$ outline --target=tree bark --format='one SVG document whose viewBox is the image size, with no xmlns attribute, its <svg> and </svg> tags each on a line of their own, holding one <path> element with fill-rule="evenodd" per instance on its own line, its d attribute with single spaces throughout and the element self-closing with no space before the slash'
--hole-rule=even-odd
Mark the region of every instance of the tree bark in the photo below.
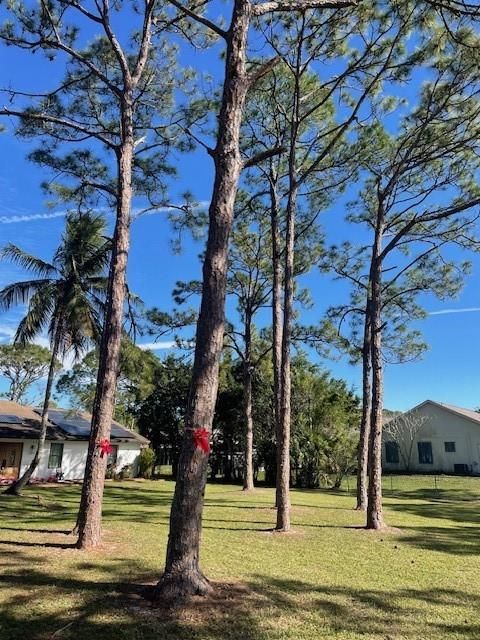
<svg viewBox="0 0 480 640">
<path fill-rule="evenodd" d="M 133 113 L 131 101 L 125 99 L 122 110 L 122 121 L 123 143 L 118 154 L 118 194 L 117 217 L 113 241 L 105 318 L 99 356 L 99 366 L 87 460 L 80 507 L 77 521 L 78 537 L 77 547 L 81 549 L 88 549 L 98 545 L 101 537 L 101 526 L 102 504 L 107 460 L 107 456 L 102 456 L 98 446 L 99 441 L 110 439 L 111 427 L 114 410 L 124 311 L 126 271 L 130 239 L 130 215 L 132 195 L 132 170 L 134 143 L 133 130 Z"/>
<path fill-rule="evenodd" d="M 371 311 L 370 294 L 369 292 L 365 313 L 364 333 L 362 359 L 362 390 L 363 394 L 362 403 L 362 413 L 357 461 L 357 502 L 356 509 L 362 511 L 366 511 L 368 499 L 368 466 L 371 407 Z"/>
<path fill-rule="evenodd" d="M 245 358 L 243 364 L 243 398 L 245 426 L 246 430 L 245 435 L 244 469 L 243 484 L 243 490 L 249 491 L 254 489 L 253 447 L 254 436 L 253 429 L 252 404 L 252 374 L 253 368 L 252 361 L 251 344 L 252 340 L 251 335 L 251 318 L 248 308 L 245 314 Z"/>
<path fill-rule="evenodd" d="M 372 394 L 369 448 L 369 477 L 367 519 L 367 529 L 381 530 L 385 527 L 382 504 L 382 474 L 381 459 L 382 443 L 384 383 L 383 376 L 382 345 L 382 326 L 381 319 L 382 297 L 382 264 L 380 258 L 383 234 L 383 219 L 382 208 L 380 204 L 378 214 L 372 258 L 371 281 L 372 298 L 371 303 L 371 354 L 372 376 Z"/>
<path fill-rule="evenodd" d="M 291 412 L 291 340 L 293 324 L 293 285 L 295 218 L 296 196 L 296 187 L 290 191 L 287 209 L 287 226 L 284 277 L 284 298 L 282 344 L 280 375 L 281 400 L 280 409 L 280 422 L 277 437 L 277 458 L 278 462 L 277 475 L 276 500 L 277 512 L 276 531 L 286 532 L 290 531 L 290 434 Z"/>
<path fill-rule="evenodd" d="M 270 193 L 271 205 L 270 210 L 271 226 L 272 260 L 273 283 L 272 290 L 272 338 L 273 342 L 272 351 L 274 406 L 274 414 L 276 449 L 276 487 L 280 487 L 280 448 L 279 443 L 280 437 L 281 393 L 281 374 L 283 319 L 281 300 L 282 286 L 282 272 L 279 225 L 279 209 L 278 196 L 276 188 L 277 182 L 277 176 L 273 169 L 270 173 Z M 278 506 L 277 497 L 277 490 L 276 493 L 275 506 Z"/>
<path fill-rule="evenodd" d="M 252 377 L 251 364 L 245 363 L 244 368 L 244 410 L 246 427 L 245 459 L 243 485 L 243 490 L 254 490 L 253 448 L 254 435 L 253 430 L 252 405 Z"/>
<path fill-rule="evenodd" d="M 54 340 L 48 374 L 43 406 L 42 410 L 38 443 L 34 457 L 23 475 L 12 484 L 8 488 L 4 493 L 8 495 L 13 495 L 20 496 L 23 489 L 28 483 L 37 468 L 44 451 L 47 431 L 48 419 L 48 414 L 55 372 L 56 364 L 62 336 L 62 320 L 60 316 L 55 331 Z"/>
<path fill-rule="evenodd" d="M 200 313 L 197 324 L 195 354 L 189 402 L 186 419 L 186 431 L 180 458 L 177 480 L 171 511 L 165 571 L 157 586 L 156 597 L 166 600 L 180 599 L 197 594 L 207 594 L 212 587 L 199 568 L 199 553 L 204 495 L 208 458 L 194 443 L 193 429 L 201 427 L 211 431 L 218 386 L 219 360 L 223 346 L 228 244 L 233 221 L 234 206 L 242 164 L 239 145 L 241 123 L 248 84 L 246 72 L 246 45 L 252 5 L 246 0 L 236 0 L 227 39 L 224 88 L 219 118 L 219 129 L 216 147 L 214 151 L 215 175 L 213 191 L 209 213 L 209 229 L 203 271 L 203 283 Z"/>
<path fill-rule="evenodd" d="M 302 51 L 302 40 L 300 36 L 296 54 L 295 80 L 290 130 L 288 169 L 288 195 L 286 215 L 287 219 L 284 271 L 284 291 L 283 322 L 280 379 L 281 396 L 280 421 L 277 444 L 278 452 L 277 493 L 276 498 L 277 512 L 276 531 L 287 533 L 290 529 L 290 442 L 291 418 L 291 344 L 293 325 L 295 234 L 298 186 L 296 164 L 296 150 L 300 118 L 299 112 L 301 93 L 300 87 Z"/>
</svg>

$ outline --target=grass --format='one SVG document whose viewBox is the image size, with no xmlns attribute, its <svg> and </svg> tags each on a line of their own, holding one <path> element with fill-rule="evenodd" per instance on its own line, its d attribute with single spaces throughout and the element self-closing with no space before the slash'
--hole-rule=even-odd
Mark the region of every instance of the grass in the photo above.
<svg viewBox="0 0 480 640">
<path fill-rule="evenodd" d="M 353 496 L 346 491 L 296 491 L 292 492 L 294 535 L 278 535 L 271 532 L 274 521 L 273 490 L 264 488 L 248 494 L 233 486 L 209 485 L 207 489 L 201 564 L 208 577 L 219 583 L 216 596 L 206 600 L 198 599 L 182 610 L 168 611 L 155 609 L 141 596 L 142 585 L 155 583 L 162 570 L 168 526 L 168 515 L 173 484 L 167 481 L 107 483 L 104 513 L 105 536 L 102 549 L 86 553 L 71 548 L 72 538 L 66 533 L 73 525 L 80 489 L 72 486 L 32 487 L 20 498 L 0 496 L 0 639 L 5 640 L 158 640 L 318 640 L 399 640 L 478 639 L 480 635 L 480 479 L 439 477 L 424 477 L 384 478 L 386 519 L 396 531 L 378 534 L 361 529 L 365 516 L 352 510 Z"/>
</svg>

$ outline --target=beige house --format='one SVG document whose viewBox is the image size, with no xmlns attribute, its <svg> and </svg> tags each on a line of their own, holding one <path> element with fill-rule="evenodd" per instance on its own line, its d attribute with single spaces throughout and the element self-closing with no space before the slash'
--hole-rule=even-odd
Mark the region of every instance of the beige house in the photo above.
<svg viewBox="0 0 480 640">
<path fill-rule="evenodd" d="M 384 471 L 409 471 L 417 473 L 439 472 L 480 475 L 480 413 L 471 410 L 429 400 L 427 400 L 408 411 L 384 422 L 382 457 Z"/>
</svg>

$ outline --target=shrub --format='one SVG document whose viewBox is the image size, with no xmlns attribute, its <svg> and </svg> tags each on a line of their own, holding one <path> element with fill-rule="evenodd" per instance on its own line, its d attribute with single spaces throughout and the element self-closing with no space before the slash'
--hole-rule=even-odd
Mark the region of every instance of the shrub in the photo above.
<svg viewBox="0 0 480 640">
<path fill-rule="evenodd" d="M 128 464 L 123 466 L 118 474 L 118 479 L 121 480 L 127 479 L 133 477 L 132 468 L 132 464 Z"/>
<path fill-rule="evenodd" d="M 155 454 L 153 450 L 149 447 L 145 447 L 140 451 L 138 465 L 139 463 L 139 475 L 144 478 L 151 478 L 153 471 L 155 460 Z"/>
</svg>

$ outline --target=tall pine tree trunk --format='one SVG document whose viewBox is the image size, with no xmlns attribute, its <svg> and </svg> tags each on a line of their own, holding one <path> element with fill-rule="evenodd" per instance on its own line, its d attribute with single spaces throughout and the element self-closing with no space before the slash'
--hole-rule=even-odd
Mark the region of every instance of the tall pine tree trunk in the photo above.
<svg viewBox="0 0 480 640">
<path fill-rule="evenodd" d="M 227 41 L 224 87 L 218 125 L 219 129 L 216 147 L 214 151 L 215 171 L 214 187 L 209 212 L 209 229 L 203 271 L 203 285 L 200 312 L 197 324 L 195 353 L 189 403 L 186 419 L 186 432 L 179 462 L 177 481 L 171 510 L 165 572 L 157 586 L 156 594 L 158 598 L 172 600 L 209 592 L 211 587 L 199 568 L 199 557 L 204 493 L 206 481 L 208 457 L 201 449 L 195 446 L 194 429 L 203 428 L 211 431 L 218 386 L 219 360 L 223 346 L 228 244 L 233 221 L 234 206 L 242 164 L 239 146 L 241 122 L 248 85 L 246 73 L 246 45 L 252 6 L 245 0 L 236 0 Z"/>
<path fill-rule="evenodd" d="M 383 516 L 382 493 L 382 469 L 381 464 L 383 417 L 383 400 L 384 388 L 382 350 L 382 326 L 381 319 L 382 297 L 382 265 L 380 257 L 383 233 L 383 222 L 381 208 L 378 217 L 372 258 L 371 281 L 372 298 L 371 303 L 371 355 L 372 377 L 372 394 L 369 451 L 369 477 L 367 519 L 367 529 L 375 529 L 380 530 L 385 527 Z"/>
<path fill-rule="evenodd" d="M 45 449 L 45 444 L 48 422 L 48 414 L 56 366 L 62 335 L 62 323 L 61 316 L 56 325 L 51 357 L 48 374 L 40 425 L 39 436 L 36 452 L 29 466 L 21 477 L 14 482 L 4 493 L 8 495 L 14 495 L 19 496 L 24 488 L 30 480 L 38 466 Z"/>
<path fill-rule="evenodd" d="M 122 128 L 124 139 L 118 155 L 118 194 L 117 217 L 113 241 L 105 318 L 99 356 L 99 366 L 87 460 L 77 524 L 79 536 L 77 546 L 82 549 L 94 547 L 100 542 L 101 529 L 102 504 L 107 461 L 107 456 L 101 454 L 98 443 L 103 440 L 109 440 L 114 409 L 122 333 L 126 284 L 126 271 L 130 239 L 130 215 L 132 195 L 132 170 L 134 143 L 133 132 L 133 115 L 131 102 L 127 102 L 123 105 L 122 116 Z"/>
<path fill-rule="evenodd" d="M 280 376 L 281 401 L 280 406 L 280 422 L 277 436 L 278 460 L 276 499 L 277 512 L 276 531 L 286 532 L 290 530 L 290 437 L 291 417 L 291 340 L 293 324 L 293 297 L 294 279 L 293 275 L 294 263 L 295 221 L 296 197 L 296 185 L 289 193 L 289 200 L 287 208 L 287 226 L 284 277 L 284 300 L 282 342 Z"/>
<path fill-rule="evenodd" d="M 244 471 L 243 482 L 243 490 L 254 490 L 253 448 L 254 435 L 253 430 L 252 401 L 252 374 L 253 370 L 252 361 L 251 344 L 252 340 L 251 335 L 251 319 L 249 311 L 247 309 L 245 323 L 245 358 L 243 364 L 243 401 L 244 409 L 245 431 Z"/>
<path fill-rule="evenodd" d="M 369 443 L 371 412 L 371 311 L 370 294 L 369 292 L 365 312 L 364 333 L 362 353 L 362 391 L 363 395 L 362 404 L 362 411 L 358 452 L 357 461 L 357 502 L 356 509 L 362 511 L 366 511 L 368 498 L 368 469 Z"/>
<path fill-rule="evenodd" d="M 298 191 L 296 161 L 297 143 L 300 120 L 300 100 L 301 94 L 300 83 L 302 64 L 302 48 L 300 39 L 297 47 L 294 91 L 290 127 L 288 170 L 287 226 L 286 233 L 284 271 L 284 294 L 282 343 L 280 377 L 281 396 L 280 419 L 277 442 L 278 452 L 278 465 L 276 501 L 277 510 L 276 531 L 286 532 L 290 531 L 290 442 L 291 420 L 291 345 L 294 315 L 294 268 L 295 246 L 295 228 L 297 208 L 297 197 Z"/>
<path fill-rule="evenodd" d="M 253 430 L 252 403 L 252 374 L 251 363 L 246 362 L 244 365 L 244 387 L 243 391 L 244 397 L 244 417 L 246 426 L 245 457 L 243 485 L 243 490 L 254 490 L 253 448 L 254 435 Z"/>
<path fill-rule="evenodd" d="M 279 225 L 279 207 L 277 189 L 277 176 L 273 169 L 270 173 L 270 198 L 271 205 L 270 209 L 271 229 L 273 282 L 272 291 L 272 358 L 273 372 L 274 414 L 276 449 L 276 487 L 280 487 L 280 454 L 281 450 L 279 445 L 280 435 L 281 393 L 281 371 L 282 349 L 282 333 L 283 317 L 281 300 L 282 288 L 282 272 Z M 276 491 L 276 507 L 278 505 Z"/>
</svg>

